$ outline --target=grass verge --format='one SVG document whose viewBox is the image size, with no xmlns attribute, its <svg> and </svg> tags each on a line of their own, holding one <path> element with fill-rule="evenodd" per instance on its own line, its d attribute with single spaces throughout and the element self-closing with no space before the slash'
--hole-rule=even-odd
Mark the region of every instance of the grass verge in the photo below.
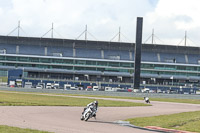
<svg viewBox="0 0 200 133">
<path fill-rule="evenodd" d="M 187 112 L 175 114 L 169 115 L 163 115 L 151 117 L 146 117 L 136 118 L 128 119 L 125 121 L 129 121 L 131 124 L 142 127 L 149 126 L 156 126 L 171 129 L 183 130 L 185 131 L 198 132 L 200 133 L 200 111 L 196 111 L 194 112 Z"/>
<path fill-rule="evenodd" d="M 5 92 L 0 92 L 0 106 L 85 106 L 89 103 L 95 100 L 96 99 L 80 98 L 75 98 L 64 96 L 56 96 L 48 95 L 25 93 L 13 93 L 7 92 L 3 91 Z M 123 107 L 142 106 L 149 106 L 148 104 L 138 103 L 129 102 L 119 101 L 103 100 L 99 99 L 99 106 L 104 107 Z"/>
<path fill-rule="evenodd" d="M 0 133 L 50 133 L 50 132 L 35 130 L 29 129 L 25 129 L 21 128 L 13 127 L 8 126 L 0 125 Z"/>
<path fill-rule="evenodd" d="M 151 98 L 150 96 L 150 101 L 154 101 L 167 102 L 182 103 L 196 104 L 200 104 L 200 99 L 186 99 L 170 98 Z M 110 96 L 94 95 L 90 95 L 74 94 L 64 94 L 54 93 L 52 94 L 55 95 L 59 95 L 74 96 L 81 96 L 88 97 L 103 98 L 108 98 L 123 99 L 139 100 L 144 100 L 143 97 L 128 97 L 114 96 Z M 28 92 L 28 94 L 32 93 L 33 94 L 51 94 L 53 93 L 48 93 L 34 92 Z M 14 91 L 7 91 L 10 92 L 16 92 Z M 25 93 L 27 92 L 22 92 Z M 5 90 L 4 92 L 6 92 Z"/>
<path fill-rule="evenodd" d="M 200 99 L 184 99 L 168 98 L 151 98 L 150 96 L 150 101 L 154 101 L 167 102 L 183 103 L 196 104 L 200 104 Z M 121 99 L 125 99 L 140 100 L 144 100 L 143 97 L 127 97 L 113 96 L 109 96 L 93 95 L 87 95 L 71 94 L 63 94 L 61 95 L 65 95 L 80 96 L 92 97 L 107 98 L 112 98 Z"/>
</svg>

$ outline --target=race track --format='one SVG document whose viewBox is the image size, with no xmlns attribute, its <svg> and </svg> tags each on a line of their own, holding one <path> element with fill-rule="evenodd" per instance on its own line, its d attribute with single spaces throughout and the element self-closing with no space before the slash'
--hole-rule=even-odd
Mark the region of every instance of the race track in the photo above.
<svg viewBox="0 0 200 133">
<path fill-rule="evenodd" d="M 200 105 L 190 104 L 174 103 L 152 102 L 150 103 L 154 106 L 136 107 L 99 107 L 96 120 L 93 118 L 86 122 L 80 120 L 80 116 L 83 109 L 82 107 L 77 107 L 53 106 L 0 106 L 0 125 L 6 125 L 18 127 L 35 129 L 53 132 L 58 133 L 112 133 L 110 132 L 117 133 L 149 133 L 153 131 L 143 130 L 119 125 L 115 123 L 117 121 L 135 117 L 152 116 L 164 114 L 170 114 L 182 112 L 195 111 L 200 110 Z M 127 100 L 129 101 L 140 102 L 144 101 L 132 100 Z M 119 100 L 118 98 L 114 100 Z"/>
</svg>

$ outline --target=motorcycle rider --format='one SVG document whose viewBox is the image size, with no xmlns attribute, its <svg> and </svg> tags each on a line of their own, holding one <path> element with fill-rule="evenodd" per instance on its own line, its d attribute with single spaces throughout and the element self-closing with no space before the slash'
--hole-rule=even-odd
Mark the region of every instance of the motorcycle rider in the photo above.
<svg viewBox="0 0 200 133">
<path fill-rule="evenodd" d="M 146 103 L 150 103 L 150 101 L 148 97 L 144 97 L 144 99 Z"/>
<path fill-rule="evenodd" d="M 92 109 L 93 113 L 93 116 L 96 120 L 96 113 L 98 109 L 98 100 L 97 102 L 96 100 L 92 102 L 87 105 L 84 109 L 82 113 L 83 114 L 85 110 L 91 106 L 93 106 L 93 109 L 92 107 L 93 111 Z"/>
</svg>

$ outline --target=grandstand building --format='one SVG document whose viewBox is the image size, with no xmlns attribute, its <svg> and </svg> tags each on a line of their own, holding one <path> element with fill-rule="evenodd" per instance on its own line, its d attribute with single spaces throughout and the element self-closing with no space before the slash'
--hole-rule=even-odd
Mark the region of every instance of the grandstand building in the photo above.
<svg viewBox="0 0 200 133">
<path fill-rule="evenodd" d="M 111 85 L 131 87 L 133 83 L 134 65 L 134 50 L 135 44 L 133 43 L 112 42 L 64 39 L 43 38 L 25 37 L 4 36 L 0 36 L 0 77 L 8 77 L 8 71 L 14 69 L 20 69 L 24 71 L 22 77 L 24 81 L 53 81 L 68 82 L 76 84 L 84 84 L 101 83 L 102 86 Z M 153 85 L 156 86 L 162 85 L 167 86 L 189 86 L 191 87 L 198 86 L 200 78 L 200 47 L 179 46 L 150 44 L 142 44 L 141 67 L 141 86 Z"/>
</svg>

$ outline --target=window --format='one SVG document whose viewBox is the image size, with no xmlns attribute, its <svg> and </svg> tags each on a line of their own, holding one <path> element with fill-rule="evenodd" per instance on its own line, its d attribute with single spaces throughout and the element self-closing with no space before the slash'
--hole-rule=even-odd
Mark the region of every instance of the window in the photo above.
<svg viewBox="0 0 200 133">
<path fill-rule="evenodd" d="M 5 60 L 5 56 L 0 56 L 0 60 Z"/>
<path fill-rule="evenodd" d="M 176 70 L 176 66 L 170 65 L 165 65 L 165 70 Z"/>
<path fill-rule="evenodd" d="M 109 62 L 109 66 L 115 67 L 119 67 L 119 63 L 117 62 Z"/>
<path fill-rule="evenodd" d="M 177 70 L 186 70 L 186 66 L 177 66 Z"/>
<path fill-rule="evenodd" d="M 28 58 L 26 57 L 18 57 L 19 62 L 20 61 L 27 62 L 28 60 Z"/>
<path fill-rule="evenodd" d="M 154 69 L 154 65 L 152 64 L 141 64 L 141 67 L 144 68 L 150 69 Z M 157 67 L 157 66 L 156 65 L 156 67 Z"/>
<path fill-rule="evenodd" d="M 120 67 L 131 67 L 132 64 L 130 63 L 120 63 Z"/>
<path fill-rule="evenodd" d="M 188 71 L 197 71 L 197 67 L 187 66 L 186 69 Z"/>
<path fill-rule="evenodd" d="M 40 59 L 41 63 L 51 63 L 51 59 L 47 58 L 42 58 Z"/>
<path fill-rule="evenodd" d="M 97 65 L 102 66 L 107 66 L 107 62 L 105 62 L 99 61 L 101 62 L 97 62 Z"/>
<path fill-rule="evenodd" d="M 30 61 L 33 62 L 39 62 L 39 58 L 30 58 Z"/>
<path fill-rule="evenodd" d="M 62 66 L 58 66 L 54 65 L 56 66 L 52 66 L 53 69 L 62 69 Z"/>
<path fill-rule="evenodd" d="M 86 61 L 82 60 L 75 60 L 75 64 L 81 65 L 85 65 L 86 63 Z"/>
<path fill-rule="evenodd" d="M 9 61 L 16 61 L 16 57 L 7 57 L 5 58 Z"/>
<path fill-rule="evenodd" d="M 86 61 L 86 65 L 96 65 L 96 61 Z"/>
<path fill-rule="evenodd" d="M 66 64 L 73 64 L 73 60 L 63 60 L 63 63 Z"/>
<path fill-rule="evenodd" d="M 59 64 L 63 63 L 63 60 L 61 59 L 52 59 L 52 63 L 59 63 Z"/>
<path fill-rule="evenodd" d="M 73 70 L 73 67 L 71 66 L 63 66 L 63 69 L 72 70 Z"/>
<path fill-rule="evenodd" d="M 0 76 L 7 76 L 7 71 L 1 70 L 0 71 Z"/>
</svg>

